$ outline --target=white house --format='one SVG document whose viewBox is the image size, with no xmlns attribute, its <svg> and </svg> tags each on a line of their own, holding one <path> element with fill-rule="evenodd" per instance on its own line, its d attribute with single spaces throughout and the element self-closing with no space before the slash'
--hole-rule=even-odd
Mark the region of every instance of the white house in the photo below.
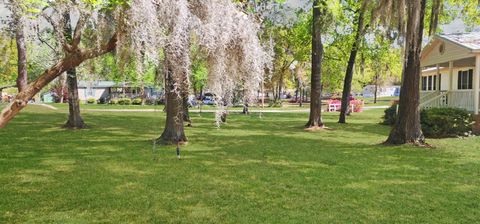
<svg viewBox="0 0 480 224">
<path fill-rule="evenodd" d="M 423 108 L 436 107 L 455 107 L 467 109 L 477 115 L 479 112 L 480 96 L 480 32 L 474 32 L 470 33 L 440 34 L 435 36 L 423 50 L 421 56 L 421 65 L 422 69 L 421 78 L 421 83 L 420 106 Z"/>
<path fill-rule="evenodd" d="M 400 88 L 400 86 L 378 86 L 377 89 L 377 97 L 378 97 L 399 96 Z M 375 85 L 368 85 L 364 87 L 362 93 L 363 96 L 369 98 L 373 98 L 375 93 Z"/>
<path fill-rule="evenodd" d="M 117 83 L 113 81 L 79 81 L 78 86 L 79 99 L 84 101 L 91 98 L 97 100 L 102 99 L 106 99 L 106 100 L 123 96 L 131 98 L 138 97 L 140 96 L 140 87 L 131 83 L 124 83 L 126 82 Z M 151 95 L 157 94 L 154 88 L 150 87 L 143 87 L 147 98 L 153 96 Z"/>
</svg>

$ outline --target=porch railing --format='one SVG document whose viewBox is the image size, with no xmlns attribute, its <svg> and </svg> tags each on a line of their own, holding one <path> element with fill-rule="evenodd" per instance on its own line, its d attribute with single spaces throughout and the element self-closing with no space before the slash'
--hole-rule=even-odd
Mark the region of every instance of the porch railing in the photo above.
<svg viewBox="0 0 480 224">
<path fill-rule="evenodd" d="M 470 90 L 455 90 L 453 91 L 431 92 L 425 92 L 421 93 L 420 102 L 420 108 L 428 108 L 449 107 L 462 108 L 472 112 L 474 109 L 474 91 Z"/>
<path fill-rule="evenodd" d="M 448 95 L 448 106 L 451 107 L 463 108 L 469 111 L 474 111 L 474 91 L 450 91 Z"/>
<path fill-rule="evenodd" d="M 427 94 L 420 98 L 420 108 L 430 108 L 447 107 L 448 105 L 448 92 L 446 91 L 442 91 L 440 92 L 432 92 L 428 94 Z"/>
</svg>

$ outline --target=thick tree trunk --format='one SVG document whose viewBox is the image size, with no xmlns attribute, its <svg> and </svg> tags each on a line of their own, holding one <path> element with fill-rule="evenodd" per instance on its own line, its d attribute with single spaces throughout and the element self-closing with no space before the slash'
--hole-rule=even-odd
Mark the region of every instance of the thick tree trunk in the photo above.
<svg viewBox="0 0 480 224">
<path fill-rule="evenodd" d="M 311 99 L 309 120 L 305 126 L 308 128 L 320 128 L 324 127 L 321 114 L 321 94 L 322 88 L 321 84 L 322 68 L 323 52 L 324 54 L 323 47 L 321 29 L 322 12 L 319 7 L 313 7 L 312 48 L 312 55 L 311 88 Z M 319 5 L 320 0 L 314 0 L 314 6 Z"/>
<path fill-rule="evenodd" d="M 18 62 L 17 66 L 18 72 L 17 80 L 16 80 L 18 91 L 20 92 L 24 90 L 27 84 L 27 52 L 25 40 L 23 18 L 22 20 L 21 16 L 17 16 L 16 23 L 16 32 L 15 30 L 16 38 L 17 54 L 18 58 Z"/>
<path fill-rule="evenodd" d="M 107 53 L 115 49 L 117 40 L 116 33 L 110 40 L 108 44 L 96 49 L 88 49 L 88 50 L 77 48 L 56 64 L 47 70 L 34 81 L 29 84 L 21 91 L 17 95 L 13 101 L 8 106 L 4 108 L 0 114 L 0 128 L 5 127 L 8 123 L 11 120 L 27 105 L 28 101 L 44 87 L 64 72 L 78 66 L 84 61 Z"/>
<path fill-rule="evenodd" d="M 60 97 L 60 102 L 58 103 L 64 103 L 65 100 L 64 93 L 66 86 L 66 76 L 64 72 L 59 78 L 60 89 L 60 93 L 61 93 L 59 97 Z"/>
<path fill-rule="evenodd" d="M 192 126 L 192 124 L 191 120 L 189 116 L 189 107 L 188 98 L 188 94 L 181 94 L 184 96 L 182 96 L 183 114 L 183 121 L 186 122 L 187 122 L 187 126 L 190 127 Z"/>
<path fill-rule="evenodd" d="M 402 84 L 399 105 L 398 118 L 388 138 L 385 143 L 395 145 L 408 143 L 413 144 L 423 145 L 425 142 L 424 136 L 421 129 L 420 121 L 419 98 L 420 63 L 420 54 L 422 45 L 424 22 L 424 16 L 426 0 L 421 0 L 417 1 L 407 1 L 408 13 L 406 41 L 405 54 L 402 78 Z"/>
<path fill-rule="evenodd" d="M 72 129 L 82 129 L 86 127 L 84 122 L 80 114 L 80 109 L 78 92 L 77 73 L 75 68 L 67 70 L 67 79 L 66 79 L 68 90 L 69 115 L 68 119 L 64 127 Z M 73 41 L 73 30 L 71 24 L 70 12 L 66 12 L 64 15 L 65 20 L 64 21 L 64 34 L 68 41 L 71 42 Z M 63 95 L 63 91 L 61 94 Z"/>
<path fill-rule="evenodd" d="M 352 47 L 347 66 L 344 83 L 341 106 L 339 121 L 339 123 L 346 123 L 346 116 L 350 108 L 350 100 L 351 88 L 353 77 L 353 71 L 357 54 L 361 43 L 361 39 L 363 35 L 364 25 L 364 16 L 365 10 L 363 6 L 360 10 L 357 23 L 358 24 L 355 36 L 355 39 Z"/>
<path fill-rule="evenodd" d="M 74 68 L 67 71 L 68 98 L 69 108 L 69 115 L 68 120 L 64 126 L 64 127 L 74 129 L 81 129 L 86 128 L 86 126 L 80 114 L 80 109 L 78 91 L 78 85 L 77 80 L 76 69 Z"/>
<path fill-rule="evenodd" d="M 167 65 L 165 77 L 166 108 L 166 113 L 167 113 L 165 126 L 164 130 L 162 134 L 156 141 L 163 144 L 177 144 L 177 142 L 188 142 L 184 132 L 183 121 L 183 100 L 180 94 L 174 90 L 175 88 L 175 81 L 172 76 L 174 75 L 169 65 Z"/>
</svg>

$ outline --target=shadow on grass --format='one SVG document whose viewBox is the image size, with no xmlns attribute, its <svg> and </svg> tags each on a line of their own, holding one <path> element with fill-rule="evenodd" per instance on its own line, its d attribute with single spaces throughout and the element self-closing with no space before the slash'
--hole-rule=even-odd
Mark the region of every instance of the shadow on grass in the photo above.
<svg viewBox="0 0 480 224">
<path fill-rule="evenodd" d="M 107 222 L 231 222 L 239 223 L 264 222 L 389 222 L 437 222 L 455 220 L 473 221 L 478 213 L 478 201 L 474 197 L 479 190 L 478 161 L 459 163 L 457 154 L 443 150 L 420 150 L 408 146 L 390 147 L 378 145 L 386 136 L 389 128 L 374 123 L 369 114 L 350 117 L 350 124 L 342 125 L 335 123 L 337 114 L 325 115 L 327 125 L 336 130 L 323 132 L 305 132 L 302 127 L 308 114 L 264 114 L 263 119 L 255 115 L 230 115 L 227 124 L 218 129 L 214 126 L 213 114 L 191 115 L 195 127 L 186 129 L 190 143 L 182 148 L 183 160 L 177 161 L 173 146 L 158 146 L 154 151 L 151 140 L 159 136 L 163 128 L 163 113 L 87 113 L 83 115 L 90 129 L 71 131 L 60 128 L 67 116 L 62 113 L 26 113 L 20 114 L 7 128 L 0 130 L 0 182 L 4 187 L 0 192 L 2 212 L 0 222 L 64 222 L 76 218 L 84 222 L 103 220 Z"/>
</svg>

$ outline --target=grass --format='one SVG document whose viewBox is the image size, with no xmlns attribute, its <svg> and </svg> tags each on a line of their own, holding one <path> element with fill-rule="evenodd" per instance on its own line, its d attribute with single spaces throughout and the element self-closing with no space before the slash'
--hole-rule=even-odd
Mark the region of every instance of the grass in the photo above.
<svg viewBox="0 0 480 224">
<path fill-rule="evenodd" d="M 164 113 L 122 113 L 84 112 L 84 118 L 91 128 L 79 131 L 68 131 L 60 128 L 66 118 L 66 111 L 53 111 L 39 106 L 30 106 L 0 132 L 0 223 L 273 223 L 476 223 L 480 214 L 480 138 L 429 140 L 437 148 L 429 149 L 406 146 L 388 147 L 379 144 L 386 138 L 389 128 L 378 124 L 383 110 L 372 110 L 349 117 L 350 124 L 342 125 L 335 123 L 338 113 L 326 113 L 325 120 L 332 131 L 304 132 L 301 126 L 306 122 L 308 114 L 265 114 L 260 119 L 258 114 L 229 116 L 227 125 L 218 130 L 213 124 L 213 114 L 192 114 L 194 128 L 186 128 L 190 143 L 182 148 L 183 160 L 177 160 L 172 146 L 157 146 L 154 150 L 151 140 L 159 136 L 163 127 Z"/>
</svg>

